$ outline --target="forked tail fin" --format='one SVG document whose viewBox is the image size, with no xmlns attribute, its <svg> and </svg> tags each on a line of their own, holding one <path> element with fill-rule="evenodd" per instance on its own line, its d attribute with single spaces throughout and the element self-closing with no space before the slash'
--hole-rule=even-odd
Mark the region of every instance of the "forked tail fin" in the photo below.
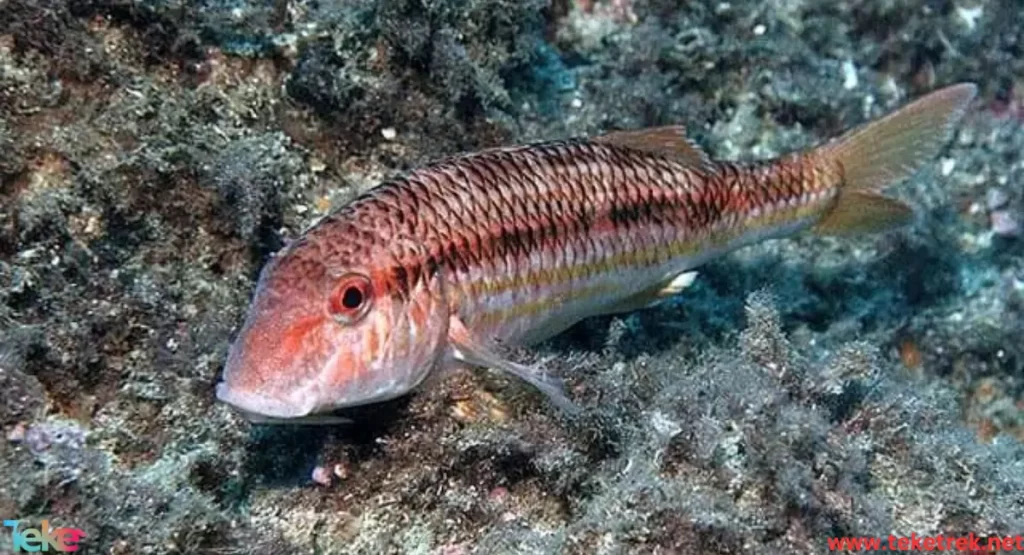
<svg viewBox="0 0 1024 555">
<path fill-rule="evenodd" d="M 818 234 L 841 234 L 882 230 L 906 224 L 912 219 L 913 209 L 900 201 L 881 195 L 880 191 L 909 177 L 938 154 L 977 93 L 977 86 L 971 83 L 962 83 L 933 92 L 884 117 L 866 124 L 821 147 L 818 153 L 823 157 L 837 160 L 843 169 L 843 185 L 836 205 L 813 229 Z"/>
</svg>

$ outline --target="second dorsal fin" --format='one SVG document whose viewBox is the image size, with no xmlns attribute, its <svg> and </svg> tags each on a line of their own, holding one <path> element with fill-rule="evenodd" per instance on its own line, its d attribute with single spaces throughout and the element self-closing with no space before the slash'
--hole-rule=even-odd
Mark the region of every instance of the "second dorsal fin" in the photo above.
<svg viewBox="0 0 1024 555">
<path fill-rule="evenodd" d="M 703 149 L 688 138 L 685 133 L 685 127 L 680 125 L 674 125 L 635 130 L 610 132 L 593 138 L 595 142 L 614 145 L 669 157 L 692 167 L 704 169 L 712 166 L 712 161 Z"/>
</svg>

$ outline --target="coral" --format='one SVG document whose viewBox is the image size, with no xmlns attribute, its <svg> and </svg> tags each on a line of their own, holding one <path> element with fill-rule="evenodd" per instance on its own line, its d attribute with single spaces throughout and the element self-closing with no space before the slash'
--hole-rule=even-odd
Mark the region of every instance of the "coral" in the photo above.
<svg viewBox="0 0 1024 555">
<path fill-rule="evenodd" d="M 207 173 L 204 180 L 217 190 L 221 198 L 221 205 L 234 224 L 236 233 L 242 238 L 256 238 L 260 227 L 267 231 L 262 235 L 274 234 L 280 226 L 281 201 L 280 196 L 282 191 L 294 190 L 295 186 L 285 182 L 301 175 L 302 158 L 287 148 L 287 138 L 279 133 L 237 139 L 222 149 L 203 166 Z"/>
<path fill-rule="evenodd" d="M 465 139 L 474 135 L 468 131 L 487 126 L 485 117 L 507 117 L 519 107 L 512 99 L 544 101 L 552 91 L 565 90 L 568 72 L 543 41 L 545 1 L 511 2 L 500 0 L 481 0 L 435 3 L 412 0 L 380 0 L 353 10 L 331 31 L 332 39 L 312 41 L 302 47 L 287 83 L 287 92 L 297 102 L 310 108 L 330 123 L 323 131 L 353 147 L 380 142 L 380 130 L 393 127 L 414 144 L 421 155 L 436 156 L 446 151 L 470 148 Z M 349 56 L 348 51 L 369 51 L 371 55 Z"/>
<path fill-rule="evenodd" d="M 83 450 L 86 438 L 86 432 L 74 421 L 44 421 L 33 424 L 15 434 L 8 435 L 8 439 L 12 441 L 23 442 L 37 463 L 44 467 L 49 483 L 58 488 L 79 478 L 82 470 L 83 462 Z"/>
<path fill-rule="evenodd" d="M 993 451 L 977 443 L 957 419 L 949 390 L 900 377 L 881 363 L 874 348 L 864 343 L 841 344 L 828 359 L 814 365 L 792 349 L 779 327 L 777 315 L 764 294 L 754 294 L 747 303 L 749 323 L 738 339 L 741 348 L 714 350 L 694 360 L 667 353 L 642 361 L 654 395 L 637 401 L 626 398 L 621 375 L 597 382 L 608 384 L 601 404 L 609 414 L 604 419 L 625 429 L 618 456 L 604 462 L 587 476 L 586 496 L 568 503 L 576 508 L 560 533 L 552 537 L 518 527 L 499 526 L 488 533 L 485 545 L 488 550 L 602 552 L 712 549 L 717 552 L 741 552 L 752 543 L 775 553 L 819 552 L 827 537 L 838 535 L 871 536 L 883 530 L 902 535 L 1016 530 L 1022 524 L 1024 480 L 1018 464 L 1006 464 L 1020 456 L 1022 446 L 1005 442 Z"/>
<path fill-rule="evenodd" d="M 2 390 L 0 397 L 2 412 L 0 412 L 0 419 L 4 424 L 9 425 L 27 418 L 35 412 L 41 410 L 44 402 L 44 391 L 41 385 L 33 376 L 27 375 L 16 368 L 13 360 L 13 356 L 7 353 L 0 353 L 0 383 Z"/>
<path fill-rule="evenodd" d="M 18 143 L 12 135 L 6 121 L 0 119 L 0 183 L 12 178 L 20 172 L 23 166 L 23 162 L 21 156 L 16 147 Z"/>
<path fill-rule="evenodd" d="M 53 62 L 53 76 L 84 83 L 102 76 L 111 69 L 106 63 L 105 57 L 95 48 L 93 42 L 85 32 L 86 22 L 73 14 L 72 3 L 55 0 L 12 0 L 4 3 L 4 9 L 0 11 L 0 27 L 9 38 L 15 51 L 42 54 Z"/>
</svg>

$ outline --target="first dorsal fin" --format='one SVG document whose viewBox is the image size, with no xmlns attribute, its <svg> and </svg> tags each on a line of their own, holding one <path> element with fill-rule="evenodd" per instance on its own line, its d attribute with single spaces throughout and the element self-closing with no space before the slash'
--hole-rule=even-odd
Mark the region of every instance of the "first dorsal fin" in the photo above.
<svg viewBox="0 0 1024 555">
<path fill-rule="evenodd" d="M 673 125 L 636 130 L 611 132 L 591 139 L 595 142 L 619 146 L 665 156 L 676 160 L 688 166 L 704 169 L 710 167 L 712 163 L 710 158 L 703 149 L 689 139 L 686 135 L 684 126 L 678 125 Z"/>
</svg>

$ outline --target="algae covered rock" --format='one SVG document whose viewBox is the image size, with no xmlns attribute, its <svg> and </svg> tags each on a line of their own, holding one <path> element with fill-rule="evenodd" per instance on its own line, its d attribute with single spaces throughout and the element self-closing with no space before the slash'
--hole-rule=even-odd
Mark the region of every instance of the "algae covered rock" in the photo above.
<svg viewBox="0 0 1024 555">
<path fill-rule="evenodd" d="M 835 536 L 1006 535 L 1024 530 L 1023 387 L 1024 243 L 1010 224 L 1019 220 L 1024 169 L 1024 56 L 1016 0 L 787 1 L 540 0 L 204 2 L 0 1 L 0 469 L 0 513 L 36 524 L 43 519 L 83 530 L 88 553 L 822 553 Z M 895 193 L 918 210 L 909 228 L 880 236 L 836 239 L 807 236 L 757 245 L 706 266 L 685 294 L 650 309 L 586 321 L 545 344 L 515 354 L 559 373 L 583 410 L 575 418 L 557 414 L 529 387 L 488 373 L 458 374 L 421 394 L 353 411 L 351 423 L 317 427 L 252 425 L 214 398 L 214 388 L 260 269 L 271 254 L 351 196 L 426 160 L 486 147 L 678 123 L 716 158 L 751 160 L 807 147 L 944 84 L 977 81 L 981 94 L 943 154 Z"/>
</svg>

